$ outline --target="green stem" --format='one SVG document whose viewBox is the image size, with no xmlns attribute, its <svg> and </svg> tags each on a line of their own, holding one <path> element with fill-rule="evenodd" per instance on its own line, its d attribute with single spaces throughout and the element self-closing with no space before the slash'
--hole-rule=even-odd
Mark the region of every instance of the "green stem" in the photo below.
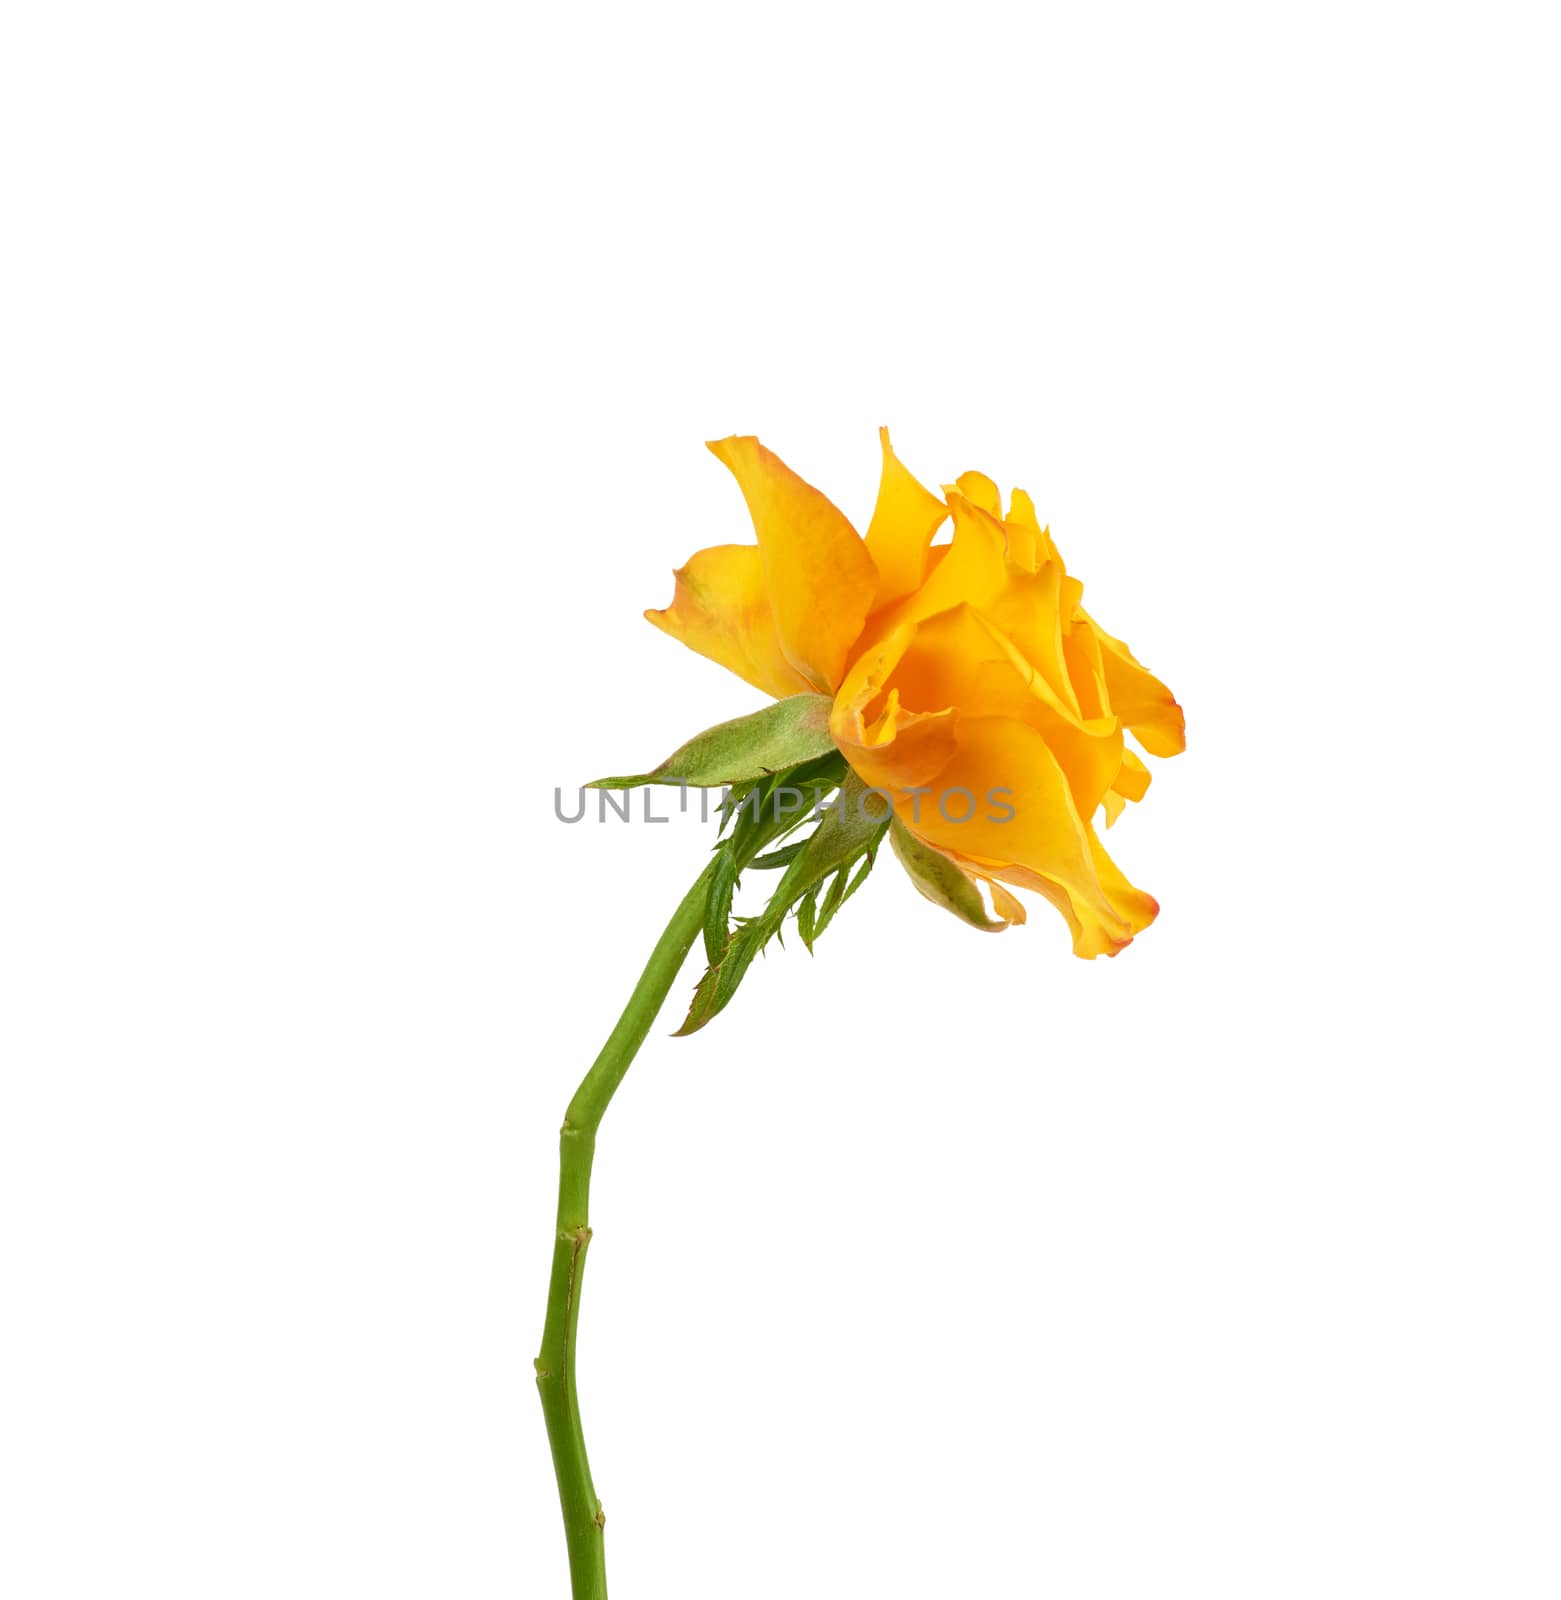
<svg viewBox="0 0 1561 1600">
<path fill-rule="evenodd" d="M 536 1373 L 561 1500 L 570 1565 L 573 1600 L 606 1600 L 604 1515 L 593 1486 L 578 1408 L 575 1357 L 581 1283 L 591 1232 L 588 1216 L 589 1188 L 597 1129 L 612 1097 L 648 1033 L 702 925 L 712 862 L 686 895 L 659 940 L 617 1024 L 568 1106 L 560 1137 L 560 1181 L 553 1261 L 541 1352 L 536 1361 Z"/>
</svg>

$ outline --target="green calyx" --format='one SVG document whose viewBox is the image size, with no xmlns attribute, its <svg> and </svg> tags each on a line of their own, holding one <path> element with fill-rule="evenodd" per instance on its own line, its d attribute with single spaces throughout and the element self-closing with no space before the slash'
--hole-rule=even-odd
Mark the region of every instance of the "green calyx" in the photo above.
<svg viewBox="0 0 1561 1600">
<path fill-rule="evenodd" d="M 707 965 L 679 1034 L 695 1033 L 728 1004 L 755 957 L 792 916 L 809 951 L 871 869 L 892 816 L 886 797 L 861 783 L 829 736 L 830 697 L 807 693 L 783 699 L 751 715 L 717 725 L 694 737 L 650 773 L 597 780 L 590 788 L 623 789 L 652 784 L 726 788 L 720 835 L 707 877 L 701 930 Z M 753 916 L 735 916 L 732 907 L 743 872 L 776 871 L 781 874 L 762 911 Z"/>
<path fill-rule="evenodd" d="M 753 960 L 772 938 L 779 938 L 787 916 L 795 915 L 799 935 L 809 951 L 872 867 L 891 816 L 885 797 L 866 787 L 838 754 L 762 781 L 735 801 L 733 831 L 719 842 L 706 906 L 704 941 L 708 964 L 679 1033 L 685 1036 L 703 1027 L 729 1003 Z M 730 906 L 740 872 L 750 868 L 783 872 L 761 913 L 733 919 Z M 793 803 L 799 791 L 805 797 L 802 815 L 777 817 L 779 797 Z M 818 823 L 805 838 L 768 850 L 814 818 Z"/>
</svg>

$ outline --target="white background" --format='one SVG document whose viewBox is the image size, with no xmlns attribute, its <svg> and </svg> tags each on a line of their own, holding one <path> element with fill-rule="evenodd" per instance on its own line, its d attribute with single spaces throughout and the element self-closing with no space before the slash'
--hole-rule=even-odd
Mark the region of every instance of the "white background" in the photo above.
<svg viewBox="0 0 1561 1600">
<path fill-rule="evenodd" d="M 534 1386 L 561 1111 L 707 843 L 696 824 L 561 827 L 552 788 L 644 765 L 760 697 L 641 622 L 694 548 L 749 536 L 740 497 L 702 440 L 754 430 L 858 520 L 872 505 L 879 423 L 929 483 L 974 466 L 1030 489 L 1101 620 L 1169 680 L 1188 711 L 1190 743 L 1110 840 L 1164 912 L 1118 961 L 1083 964 L 1043 903 L 1026 929 L 984 938 L 923 904 L 887 858 L 818 947 L 771 955 L 706 1034 L 672 1042 L 670 1010 L 610 1111 L 599 1155 L 579 1368 L 616 1597 L 1480 1597 L 1561 1593 L 1554 773 L 1557 386 L 1556 55 L 1542 7 L 745 7 L 19 5 L 0 37 L 4 244 L 0 665 L 4 1070 L 0 1125 L 0 1588 L 10 1597 L 563 1597 L 564 1548 Z"/>
</svg>

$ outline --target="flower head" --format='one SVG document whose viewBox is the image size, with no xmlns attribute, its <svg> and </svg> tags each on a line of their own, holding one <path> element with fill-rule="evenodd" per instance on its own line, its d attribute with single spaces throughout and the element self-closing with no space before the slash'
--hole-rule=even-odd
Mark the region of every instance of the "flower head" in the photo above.
<svg viewBox="0 0 1561 1600">
<path fill-rule="evenodd" d="M 1183 713 L 1168 689 L 1082 608 L 1082 593 L 1024 491 L 1014 489 L 1005 514 L 997 485 L 980 473 L 966 472 L 937 496 L 899 462 L 884 429 L 879 496 L 864 538 L 833 504 L 751 436 L 730 437 L 709 446 L 739 482 L 758 540 L 698 551 L 678 573 L 672 605 L 645 614 L 656 626 L 776 698 L 812 693 L 832 696 L 829 734 L 863 784 L 886 794 L 894 809 L 897 852 L 924 891 L 981 926 L 999 928 L 1026 920 L 1023 906 L 1005 884 L 1041 893 L 1068 919 L 1078 956 L 1114 955 L 1155 918 L 1158 903 L 1130 883 L 1105 851 L 1093 823 L 1098 813 L 1108 826 L 1149 787 L 1149 770 L 1123 739 L 1127 731 L 1153 756 L 1171 756 L 1185 748 Z M 972 887 L 979 883 L 992 899 L 989 919 Z M 949 519 L 952 539 L 933 543 Z"/>
</svg>

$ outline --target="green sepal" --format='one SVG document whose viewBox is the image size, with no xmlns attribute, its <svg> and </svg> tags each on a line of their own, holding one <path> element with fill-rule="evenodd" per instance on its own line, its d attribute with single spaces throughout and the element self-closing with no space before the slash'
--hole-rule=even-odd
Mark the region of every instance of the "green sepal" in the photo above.
<svg viewBox="0 0 1561 1600">
<path fill-rule="evenodd" d="M 790 696 L 749 715 L 719 724 L 695 736 L 649 773 L 596 780 L 586 787 L 615 790 L 652 784 L 715 787 L 752 782 L 835 752 L 829 731 L 830 697 L 812 693 Z"/>
<path fill-rule="evenodd" d="M 837 788 L 848 770 L 843 755 L 833 749 L 826 755 L 750 782 L 733 785 L 725 799 L 720 831 L 728 834 L 718 842 L 706 897 L 702 936 L 709 965 L 720 963 L 728 943 L 732 900 L 743 870 L 770 870 L 789 864 L 806 845 L 806 839 L 760 855 L 765 846 L 788 836 L 815 816 L 815 807 Z M 784 815 L 777 815 L 779 794 L 794 791 L 794 802 Z"/>
<path fill-rule="evenodd" d="M 789 864 L 761 914 L 738 922 L 719 961 L 710 965 L 699 984 L 679 1036 L 701 1029 L 728 1004 L 756 955 L 771 938 L 779 935 L 786 917 L 796 908 L 804 944 L 809 947 L 870 869 L 876 848 L 891 820 L 886 799 L 864 786 L 854 773 L 846 772 L 835 801 Z M 835 874 L 838 880 L 819 898 L 820 887 Z"/>
<path fill-rule="evenodd" d="M 818 888 L 816 887 L 804 895 L 797 906 L 795 915 L 799 934 L 805 946 L 811 954 L 815 932 Z M 777 940 L 781 936 L 777 930 Z"/>
<path fill-rule="evenodd" d="M 841 784 L 849 770 L 842 754 L 832 748 L 828 754 L 775 774 L 768 774 L 749 782 L 734 784 L 723 801 L 721 830 L 730 826 L 729 840 L 743 869 L 767 846 L 787 837 L 814 817 L 816 806 Z M 780 792 L 794 791 L 794 803 L 784 816 L 778 815 Z"/>
<path fill-rule="evenodd" d="M 722 847 L 717 853 L 707 895 L 703 928 L 704 945 L 708 962 L 713 964 L 720 960 L 727 941 L 731 907 L 738 876 L 738 865 L 734 851 Z"/>
<path fill-rule="evenodd" d="M 917 839 L 896 817 L 891 823 L 889 833 L 891 847 L 919 892 L 929 900 L 947 910 L 968 924 L 984 931 L 1001 931 L 1009 925 L 1004 921 L 994 921 L 989 918 L 979 890 L 953 860 Z"/>
<path fill-rule="evenodd" d="M 838 869 L 824 898 L 803 935 L 805 943 L 811 954 L 814 942 L 820 937 L 839 910 L 865 879 L 872 868 L 876 857 L 877 840 L 864 854 L 854 873 L 849 873 L 848 866 Z M 799 930 L 803 927 L 799 917 Z"/>
<path fill-rule="evenodd" d="M 751 867 L 756 870 L 772 870 L 787 866 L 806 847 L 806 840 L 794 842 L 775 851 L 759 856 L 750 863 Z"/>
</svg>

